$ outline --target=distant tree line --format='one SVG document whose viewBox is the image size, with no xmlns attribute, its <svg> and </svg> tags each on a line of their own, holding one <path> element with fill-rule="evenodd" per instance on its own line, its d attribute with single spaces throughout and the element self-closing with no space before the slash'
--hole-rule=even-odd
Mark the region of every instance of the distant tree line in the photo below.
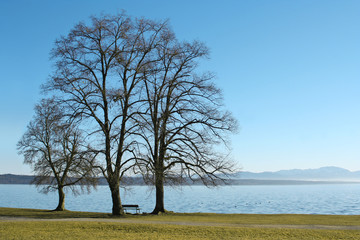
<svg viewBox="0 0 360 240">
<path fill-rule="evenodd" d="M 0 175 L 0 184 L 34 184 L 38 176 L 30 175 L 1 174 Z M 138 186 L 149 185 L 144 180 L 144 178 L 140 175 L 133 176 L 124 176 L 121 183 L 123 187 L 132 186 Z M 239 185 L 248 184 L 248 179 L 236 179 L 236 173 L 230 175 L 226 182 L 219 179 L 216 183 L 216 185 Z M 203 185 L 203 182 L 198 178 L 193 180 L 186 178 L 181 184 L 181 186 L 198 185 Z M 108 185 L 106 180 L 103 176 L 99 176 L 94 179 L 95 183 L 96 181 L 96 186 Z M 53 177 L 49 177 L 49 180 L 38 185 L 42 187 L 48 187 L 47 185 L 50 183 Z M 165 184 L 163 185 L 169 186 L 173 186 L 172 182 L 168 182 L 165 178 Z M 84 183 L 79 182 L 74 185 L 89 185 L 85 181 Z M 81 190 L 81 186 L 79 186 L 78 190 Z M 82 186 L 85 188 L 82 190 L 85 190 L 86 186 Z M 72 181 L 76 181 L 73 178 Z"/>
<path fill-rule="evenodd" d="M 156 204 L 152 213 L 164 212 L 164 182 L 179 184 L 189 179 L 199 180 L 206 185 L 215 185 L 226 178 L 235 168 L 234 163 L 228 159 L 228 135 L 237 131 L 237 123 L 230 113 L 224 109 L 221 90 L 213 84 L 214 74 L 207 72 L 199 74 L 199 60 L 208 57 L 209 50 L 203 43 L 196 41 L 190 42 L 178 40 L 166 21 L 154 21 L 143 18 L 132 18 L 123 13 L 113 16 L 105 15 L 98 17 L 92 17 L 89 24 L 79 23 L 65 36 L 59 38 L 51 52 L 51 57 L 54 63 L 54 71 L 47 82 L 42 87 L 47 96 L 35 108 L 35 115 L 18 145 L 19 152 L 24 156 L 24 162 L 31 165 L 37 176 L 36 184 L 48 183 L 44 191 L 56 190 L 59 194 L 59 204 L 56 210 L 64 210 L 65 187 L 70 187 L 76 194 L 78 190 L 74 185 L 87 186 L 81 190 L 87 190 L 96 185 L 95 177 L 101 174 L 106 180 L 111 192 L 113 206 L 112 215 L 123 214 L 119 188 L 127 176 L 142 176 L 146 183 L 156 188 Z"/>
</svg>

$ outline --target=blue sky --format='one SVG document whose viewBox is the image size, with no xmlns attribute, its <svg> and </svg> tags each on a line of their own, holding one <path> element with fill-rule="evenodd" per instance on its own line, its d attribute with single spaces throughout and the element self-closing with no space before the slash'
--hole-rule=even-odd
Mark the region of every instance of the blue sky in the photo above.
<svg viewBox="0 0 360 240">
<path fill-rule="evenodd" d="M 327 166 L 337 166 L 360 171 L 360 1 L 304 0 L 299 1 L 275 0 L 234 1 L 186 0 L 179 1 L 141 0 L 87 0 L 41 1 L 13 0 L 0 2 L 0 115 L 0 173 L 31 174 L 30 168 L 22 163 L 22 157 L 17 154 L 16 146 L 33 114 L 33 107 L 41 97 L 40 85 L 45 82 L 52 70 L 49 53 L 56 39 L 65 34 L 79 21 L 87 21 L 90 16 L 102 13 L 115 14 L 123 9 L 131 16 L 142 16 L 153 19 L 168 19 L 178 38 L 186 40 L 199 40 L 205 42 L 211 50 L 211 58 L 200 65 L 204 69 L 214 71 L 217 75 L 216 82 L 223 91 L 227 107 L 240 122 L 241 132 L 232 138 L 233 157 L 245 171 L 271 171 L 296 168 L 306 169 Z"/>
</svg>

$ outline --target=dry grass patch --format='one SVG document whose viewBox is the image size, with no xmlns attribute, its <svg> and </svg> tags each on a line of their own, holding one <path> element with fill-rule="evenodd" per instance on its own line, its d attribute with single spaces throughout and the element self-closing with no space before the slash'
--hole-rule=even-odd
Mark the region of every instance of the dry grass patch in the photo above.
<svg viewBox="0 0 360 240">
<path fill-rule="evenodd" d="M 86 222 L 40 221 L 34 221 L 32 222 L 2 222 L 0 228 L 0 235 L 2 239 L 98 239 L 192 239 L 265 239 L 263 240 L 283 239 L 360 239 L 360 231 L 338 230 L 283 229 L 249 228 L 223 227 L 197 226 L 166 225 L 160 224 L 138 224 L 122 223 Z"/>
</svg>

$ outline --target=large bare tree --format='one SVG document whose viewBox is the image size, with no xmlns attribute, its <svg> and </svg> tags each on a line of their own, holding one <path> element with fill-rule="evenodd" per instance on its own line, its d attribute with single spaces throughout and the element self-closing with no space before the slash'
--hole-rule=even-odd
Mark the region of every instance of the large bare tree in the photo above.
<svg viewBox="0 0 360 240">
<path fill-rule="evenodd" d="M 138 122 L 132 120 L 138 117 L 138 111 L 143 101 L 141 97 L 142 81 L 145 69 L 151 68 L 154 60 L 153 53 L 157 46 L 167 35 L 167 22 L 155 22 L 144 19 L 131 19 L 123 13 L 111 16 L 92 17 L 90 24 L 80 23 L 75 26 L 67 36 L 63 36 L 57 42 L 51 54 L 56 63 L 54 74 L 45 86 L 46 91 L 57 91 L 59 97 L 72 108 L 73 116 L 83 120 L 83 128 L 87 127 L 89 139 L 91 140 L 93 153 L 98 153 L 98 158 L 103 164 L 97 166 L 102 172 L 108 183 L 111 193 L 113 205 L 112 212 L 115 216 L 123 213 L 119 189 L 122 177 L 134 166 L 136 141 L 134 137 L 138 127 Z"/>
<path fill-rule="evenodd" d="M 199 42 L 185 43 L 179 43 L 173 35 L 163 41 L 157 48 L 156 61 L 148 73 L 144 72 L 144 89 L 146 102 L 142 116 L 138 118 L 140 129 L 138 133 L 142 138 L 140 149 L 143 157 L 138 159 L 138 168 L 150 183 L 155 185 L 156 193 L 156 203 L 153 213 L 164 212 L 164 182 L 171 183 L 180 183 L 187 179 L 199 179 L 206 185 L 216 185 L 219 181 L 225 179 L 226 174 L 234 170 L 234 164 L 227 159 L 227 134 L 237 131 L 237 123 L 230 113 L 224 110 L 221 92 L 213 83 L 213 75 L 209 73 L 196 75 L 199 60 L 209 54 L 206 46 Z"/>
<path fill-rule="evenodd" d="M 95 159 L 93 154 L 87 151 L 83 135 L 76 125 L 67 118 L 62 107 L 57 104 L 53 99 L 44 99 L 35 108 L 35 114 L 34 118 L 29 124 L 26 132 L 18 143 L 18 150 L 24 157 L 24 163 L 31 165 L 36 175 L 34 182 L 38 187 L 41 187 L 44 193 L 51 191 L 57 191 L 59 196 L 58 205 L 55 210 L 60 211 L 65 210 L 65 188 L 70 188 L 74 194 L 79 193 L 79 190 L 87 189 L 89 192 L 91 187 L 95 187 L 97 182 L 96 173 L 92 167 Z"/>
</svg>

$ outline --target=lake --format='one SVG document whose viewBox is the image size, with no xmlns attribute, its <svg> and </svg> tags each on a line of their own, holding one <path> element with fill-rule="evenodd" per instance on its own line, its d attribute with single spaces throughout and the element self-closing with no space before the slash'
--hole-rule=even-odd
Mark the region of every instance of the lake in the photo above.
<svg viewBox="0 0 360 240">
<path fill-rule="evenodd" d="M 320 185 L 267 185 L 245 186 L 224 186 L 216 188 L 207 188 L 203 186 L 186 186 L 174 188 L 166 187 L 165 192 L 165 209 L 178 212 L 200 212 L 223 213 L 248 213 L 271 214 L 291 213 L 298 214 L 329 214 L 360 215 L 360 184 L 322 184 Z M 43 209 L 54 209 L 57 205 L 57 193 L 53 193 L 45 194 L 39 193 L 35 186 L 29 185 L 22 185 L 0 184 L 0 207 L 30 208 Z M 89 195 L 85 194 L 77 196 L 67 193 L 65 205 L 66 209 L 76 211 L 111 212 L 112 205 L 110 192 L 107 186 L 98 186 L 97 190 L 93 190 Z M 151 212 L 155 203 L 155 191 L 146 186 L 134 186 L 125 190 L 121 189 L 121 195 L 123 204 L 136 204 L 140 205 L 142 212 Z"/>
</svg>

